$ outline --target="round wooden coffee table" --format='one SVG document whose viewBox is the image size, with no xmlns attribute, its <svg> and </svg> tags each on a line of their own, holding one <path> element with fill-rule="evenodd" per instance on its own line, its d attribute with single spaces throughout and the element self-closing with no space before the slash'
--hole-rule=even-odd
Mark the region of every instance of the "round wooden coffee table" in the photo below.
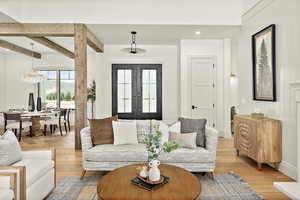
<svg viewBox="0 0 300 200">
<path fill-rule="evenodd" d="M 169 165 L 163 164 L 159 166 L 162 174 L 170 178 L 169 182 L 156 190 L 150 191 L 143 189 L 131 183 L 131 179 L 135 178 L 137 172 L 136 168 L 140 165 L 131 165 L 119 168 L 109 173 L 101 178 L 98 184 L 97 192 L 100 200 L 136 200 L 140 199 L 147 200 L 198 200 L 200 197 L 200 191 L 201 191 L 199 179 L 191 173 L 181 168 Z"/>
</svg>

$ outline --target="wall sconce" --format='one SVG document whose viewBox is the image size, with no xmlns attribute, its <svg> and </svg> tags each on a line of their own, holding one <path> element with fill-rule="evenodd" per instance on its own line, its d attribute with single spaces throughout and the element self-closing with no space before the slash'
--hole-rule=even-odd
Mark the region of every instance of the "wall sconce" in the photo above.
<svg viewBox="0 0 300 200">
<path fill-rule="evenodd" d="M 231 72 L 230 77 L 231 78 L 236 78 L 237 76 L 237 75 Z"/>
</svg>

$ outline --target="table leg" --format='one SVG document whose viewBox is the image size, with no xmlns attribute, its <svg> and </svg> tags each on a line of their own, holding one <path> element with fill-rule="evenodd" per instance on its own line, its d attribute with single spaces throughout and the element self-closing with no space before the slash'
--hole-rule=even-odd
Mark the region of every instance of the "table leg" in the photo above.
<svg viewBox="0 0 300 200">
<path fill-rule="evenodd" d="M 39 116 L 35 116 L 33 117 L 32 118 L 32 132 L 33 136 L 38 136 L 42 134 L 41 131 L 40 117 Z"/>
</svg>

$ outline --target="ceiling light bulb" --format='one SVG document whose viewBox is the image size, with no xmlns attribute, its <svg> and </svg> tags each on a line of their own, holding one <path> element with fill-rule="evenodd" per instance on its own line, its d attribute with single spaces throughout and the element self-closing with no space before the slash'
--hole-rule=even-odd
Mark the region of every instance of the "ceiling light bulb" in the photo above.
<svg viewBox="0 0 300 200">
<path fill-rule="evenodd" d="M 195 31 L 196 36 L 197 35 L 200 35 L 202 33 L 199 31 Z"/>
</svg>

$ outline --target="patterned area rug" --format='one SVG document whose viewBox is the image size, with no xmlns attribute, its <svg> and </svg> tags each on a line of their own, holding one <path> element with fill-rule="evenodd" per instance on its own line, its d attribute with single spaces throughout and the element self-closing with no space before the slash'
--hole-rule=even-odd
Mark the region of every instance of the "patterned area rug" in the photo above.
<svg viewBox="0 0 300 200">
<path fill-rule="evenodd" d="M 263 200 L 260 194 L 259 194 L 250 188 L 249 184 L 242 180 L 242 178 L 237 175 L 233 173 L 224 174 L 216 175 L 214 181 L 208 176 L 202 176 L 198 174 L 195 174 L 201 182 L 201 200 Z M 59 182 L 55 190 L 46 200 L 98 200 L 96 192 L 98 178 L 94 177 L 86 177 L 82 181 L 75 177 L 68 177 Z"/>
</svg>

